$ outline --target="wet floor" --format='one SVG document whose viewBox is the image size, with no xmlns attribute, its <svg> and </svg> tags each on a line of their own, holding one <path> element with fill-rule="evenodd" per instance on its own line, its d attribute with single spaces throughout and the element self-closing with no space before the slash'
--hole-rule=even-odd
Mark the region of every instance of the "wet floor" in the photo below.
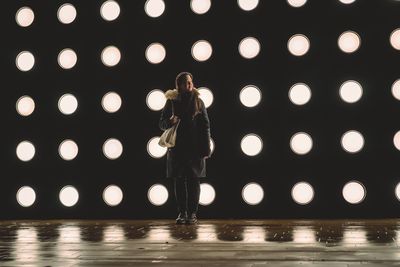
<svg viewBox="0 0 400 267">
<path fill-rule="evenodd" d="M 336 220 L 325 221 L 293 220 L 230 220 L 202 220 L 196 225 L 175 225 L 173 220 L 153 220 L 149 221 L 125 220 L 103 220 L 99 221 L 87 220 L 0 221 L 0 266 L 173 266 L 337 266 L 389 266 L 400 265 L 400 220 L 362 220 L 358 221 Z"/>
</svg>

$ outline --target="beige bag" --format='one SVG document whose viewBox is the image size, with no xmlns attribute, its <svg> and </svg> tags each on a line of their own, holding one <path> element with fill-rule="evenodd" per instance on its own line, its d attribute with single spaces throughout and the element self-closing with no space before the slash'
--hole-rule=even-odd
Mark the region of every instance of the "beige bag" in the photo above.
<svg viewBox="0 0 400 267">
<path fill-rule="evenodd" d="M 164 131 L 159 140 L 158 144 L 163 147 L 175 147 L 176 135 L 177 128 L 180 122 L 180 118 L 178 121 L 178 122 L 171 127 Z M 174 116 L 174 111 L 173 104 L 172 105 L 172 113 Z"/>
</svg>

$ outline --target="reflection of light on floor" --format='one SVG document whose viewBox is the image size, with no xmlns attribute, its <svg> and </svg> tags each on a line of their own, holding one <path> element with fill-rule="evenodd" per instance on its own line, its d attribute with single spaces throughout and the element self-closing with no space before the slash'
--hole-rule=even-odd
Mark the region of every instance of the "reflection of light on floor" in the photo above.
<svg viewBox="0 0 400 267">
<path fill-rule="evenodd" d="M 307 226 L 294 226 L 292 234 L 293 234 L 293 242 L 298 243 L 316 243 L 316 241 L 315 230 L 311 229 Z"/>
<path fill-rule="evenodd" d="M 353 244 L 354 246 L 363 245 L 367 244 L 366 231 L 360 228 L 355 228 L 351 229 L 350 227 L 346 229 L 345 228 L 343 234 L 343 238 L 342 243 L 345 244 Z"/>
<path fill-rule="evenodd" d="M 106 227 L 103 232 L 103 242 L 107 243 L 111 243 L 120 242 L 125 240 L 125 237 L 123 229 L 120 226 L 116 225 L 112 225 Z"/>
<path fill-rule="evenodd" d="M 217 241 L 217 235 L 215 231 L 215 225 L 207 224 L 202 224 L 198 226 L 197 231 L 197 238 L 199 238 L 195 241 L 207 241 L 205 242 L 213 241 Z"/>
<path fill-rule="evenodd" d="M 157 241 L 164 242 L 171 239 L 170 230 L 166 227 L 165 227 L 160 226 L 156 228 L 151 228 L 149 231 L 147 240 L 150 241 Z"/>
<path fill-rule="evenodd" d="M 66 225 L 68 226 L 60 226 L 58 229 L 59 233 L 59 237 L 58 242 L 61 243 L 76 243 L 80 242 L 80 228 L 76 226 Z"/>
<path fill-rule="evenodd" d="M 35 228 L 28 227 L 30 228 L 21 228 L 17 230 L 17 238 L 15 244 L 15 248 L 13 252 L 15 253 L 14 257 L 17 262 L 21 261 L 26 262 L 38 261 L 38 256 L 39 242 L 37 238 L 37 232 Z"/>
<path fill-rule="evenodd" d="M 260 226 L 245 226 L 243 229 L 243 241 L 246 242 L 250 242 L 254 243 L 261 242 L 266 242 L 265 239 L 265 230 Z"/>
<path fill-rule="evenodd" d="M 56 250 L 55 254 L 58 259 L 68 260 L 68 264 L 77 264 L 79 260 L 77 257 L 77 254 L 80 254 L 82 246 L 81 241 L 81 230 L 78 226 L 72 225 L 61 225 L 58 229 L 59 235 L 55 250 Z"/>
</svg>

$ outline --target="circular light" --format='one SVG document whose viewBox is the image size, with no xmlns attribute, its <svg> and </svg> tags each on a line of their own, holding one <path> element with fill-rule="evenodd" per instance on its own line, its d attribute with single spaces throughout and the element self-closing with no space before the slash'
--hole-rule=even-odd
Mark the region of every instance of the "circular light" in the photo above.
<svg viewBox="0 0 400 267">
<path fill-rule="evenodd" d="M 344 52 L 347 53 L 352 53 L 359 49 L 361 42 L 361 40 L 358 34 L 352 31 L 346 31 L 339 36 L 338 41 L 339 48 Z"/>
<path fill-rule="evenodd" d="M 209 205 L 214 201 L 215 197 L 215 191 L 213 187 L 210 184 L 206 183 L 202 183 L 200 186 L 200 195 L 199 204 L 204 205 L 202 206 Z"/>
<path fill-rule="evenodd" d="M 190 5 L 193 12 L 197 14 L 204 14 L 210 9 L 211 5 L 211 0 L 191 0 L 191 1 Z"/>
<path fill-rule="evenodd" d="M 309 183 L 305 182 L 299 182 L 294 185 L 291 192 L 292 197 L 295 202 L 302 205 L 305 205 L 311 202 L 314 196 L 314 192 L 313 188 Z"/>
<path fill-rule="evenodd" d="M 261 139 L 258 135 L 254 134 L 248 134 L 244 136 L 241 141 L 241 148 L 244 153 L 249 156 L 254 156 L 260 153 L 263 147 L 263 144 Z"/>
<path fill-rule="evenodd" d="M 341 139 L 341 144 L 344 150 L 349 153 L 356 153 L 360 151 L 363 148 L 364 144 L 364 139 L 361 133 L 357 131 L 353 130 L 349 130 L 351 131 L 348 131 L 344 134 L 343 135 Z"/>
<path fill-rule="evenodd" d="M 212 91 L 208 88 L 204 87 L 199 87 L 201 88 L 198 88 L 199 93 L 199 97 L 203 100 L 205 107 L 208 108 L 213 102 L 213 95 Z"/>
<path fill-rule="evenodd" d="M 119 186 L 114 185 L 110 185 L 106 187 L 103 192 L 103 199 L 107 205 L 112 206 L 116 206 L 120 204 L 123 198 L 123 193 Z"/>
<path fill-rule="evenodd" d="M 146 99 L 146 103 L 149 108 L 154 111 L 157 111 L 162 110 L 165 105 L 166 101 L 166 98 L 164 92 L 158 89 L 154 89 L 148 93 Z"/>
<path fill-rule="evenodd" d="M 392 95 L 398 100 L 400 100 L 400 79 L 399 79 L 395 81 L 392 86 Z"/>
<path fill-rule="evenodd" d="M 366 195 L 366 190 L 365 188 L 360 182 L 356 181 L 353 181 L 349 182 L 343 187 L 342 194 L 345 200 L 349 203 L 353 204 L 357 204 L 363 201 Z"/>
<path fill-rule="evenodd" d="M 195 60 L 200 61 L 205 61 L 209 59 L 211 57 L 212 53 L 212 49 L 211 44 L 207 41 L 203 40 L 199 40 L 193 45 L 191 50 L 192 56 Z"/>
<path fill-rule="evenodd" d="M 165 4 L 163 0 L 147 0 L 145 4 L 145 11 L 147 15 L 154 18 L 157 17 L 161 16 L 165 10 Z"/>
<path fill-rule="evenodd" d="M 35 202 L 36 196 L 35 192 L 31 187 L 27 186 L 23 186 L 17 191 L 16 198 L 18 203 L 23 207 L 28 207 L 32 205 Z"/>
<path fill-rule="evenodd" d="M 117 139 L 113 138 L 110 138 L 106 140 L 102 147 L 103 153 L 108 159 L 112 159 L 112 160 L 116 159 L 120 157 L 123 151 L 123 147 L 121 142 Z"/>
<path fill-rule="evenodd" d="M 363 91 L 362 86 L 356 81 L 351 80 L 343 83 L 340 88 L 339 93 L 342 100 L 348 103 L 354 103 L 358 101 L 362 97 Z"/>
<path fill-rule="evenodd" d="M 28 71 L 32 69 L 35 63 L 35 59 L 32 53 L 28 51 L 23 51 L 19 53 L 16 58 L 16 65 L 19 70 L 24 71 Z"/>
<path fill-rule="evenodd" d="M 400 150 L 400 131 L 398 131 L 394 136 L 393 140 L 395 148 L 399 150 Z"/>
<path fill-rule="evenodd" d="M 154 137 L 150 139 L 147 144 L 147 151 L 150 156 L 154 158 L 159 158 L 163 157 L 166 153 L 168 148 L 160 146 L 158 143 L 160 139 L 160 137 Z"/>
<path fill-rule="evenodd" d="M 309 39 L 305 36 L 301 34 L 296 34 L 289 39 L 287 46 L 290 53 L 296 56 L 301 56 L 305 55 L 308 51 L 310 47 L 310 43 Z"/>
<path fill-rule="evenodd" d="M 76 97 L 71 94 L 65 94 L 61 96 L 58 102 L 58 107 L 61 113 L 66 114 L 64 115 L 69 115 L 75 112 L 78 106 L 78 102 L 76 98 Z"/>
<path fill-rule="evenodd" d="M 115 92 L 107 92 L 102 98 L 101 104 L 103 108 L 106 112 L 111 113 L 117 112 L 120 108 L 122 103 L 121 97 Z"/>
<path fill-rule="evenodd" d="M 120 62 L 121 56 L 120 50 L 117 47 L 113 46 L 109 46 L 105 48 L 104 48 L 101 54 L 101 59 L 104 65 L 109 67 L 117 65 Z"/>
<path fill-rule="evenodd" d="M 355 0 L 339 0 L 341 3 L 346 4 L 351 4 L 355 2 Z"/>
<path fill-rule="evenodd" d="M 64 49 L 59 53 L 58 58 L 58 63 L 60 66 L 61 67 L 65 69 L 70 69 L 76 65 L 77 60 L 77 56 L 75 52 L 71 49 L 67 48 L 68 49 Z"/>
<path fill-rule="evenodd" d="M 154 64 L 158 64 L 162 62 L 165 58 L 166 56 L 166 51 L 163 45 L 159 43 L 153 43 L 148 46 L 145 52 L 146 59 L 151 63 Z"/>
<path fill-rule="evenodd" d="M 262 188 L 259 184 L 255 183 L 249 183 L 243 187 L 242 192 L 242 197 L 245 202 L 250 205 L 256 205 L 260 203 L 263 200 L 264 196 L 264 192 Z"/>
<path fill-rule="evenodd" d="M 395 30 L 391 33 L 390 38 L 390 42 L 393 48 L 397 49 L 395 50 L 400 50 L 400 28 L 399 28 Z"/>
<path fill-rule="evenodd" d="M 15 18 L 18 25 L 22 27 L 27 27 L 31 25 L 33 23 L 34 19 L 34 13 L 31 8 L 27 7 L 21 7 L 16 13 L 16 14 Z"/>
<path fill-rule="evenodd" d="M 65 24 L 69 24 L 71 23 L 75 20 L 77 13 L 76 9 L 75 8 L 72 4 L 68 3 L 61 5 L 59 9 L 58 8 L 57 16 L 60 22 Z"/>
<path fill-rule="evenodd" d="M 152 203 L 154 205 L 159 206 L 163 205 L 168 199 L 168 191 L 165 186 L 164 186 L 160 184 L 155 184 L 150 187 L 148 191 L 148 198 L 151 204 Z"/>
<path fill-rule="evenodd" d="M 109 21 L 115 20 L 119 16 L 120 12 L 120 8 L 119 4 L 115 1 L 111 0 L 107 0 L 109 1 L 105 1 L 101 6 L 100 11 L 101 16 L 104 20 Z"/>
<path fill-rule="evenodd" d="M 288 4 L 291 6 L 296 8 L 301 7 L 306 4 L 307 0 L 287 0 Z"/>
<path fill-rule="evenodd" d="M 400 183 L 398 183 L 395 189 L 395 193 L 396 197 L 400 202 Z"/>
<path fill-rule="evenodd" d="M 290 88 L 289 93 L 289 98 L 292 103 L 296 105 L 303 105 L 309 102 L 309 101 L 311 97 L 311 91 L 308 85 L 307 85 L 303 83 L 296 83 Z"/>
<path fill-rule="evenodd" d="M 211 155 L 214 151 L 215 145 L 213 140 L 214 139 L 210 138 L 210 145 Z"/>
<path fill-rule="evenodd" d="M 311 137 L 309 134 L 302 132 L 300 132 L 293 135 L 290 141 L 290 146 L 293 152 L 297 154 L 302 155 L 309 153 L 312 148 L 313 144 L 313 142 Z"/>
<path fill-rule="evenodd" d="M 65 160 L 71 160 L 75 158 L 77 156 L 78 152 L 78 147 L 76 143 L 72 140 L 68 139 L 66 140 L 64 140 L 59 146 L 58 151 L 61 158 Z"/>
<path fill-rule="evenodd" d="M 31 142 L 27 141 L 23 141 L 19 143 L 16 149 L 16 154 L 18 158 L 22 161 L 29 161 L 34 157 L 35 153 L 35 148 L 33 144 Z"/>
<path fill-rule="evenodd" d="M 258 105 L 261 100 L 261 90 L 257 87 L 253 85 L 248 85 L 244 87 L 243 87 L 240 92 L 239 95 L 240 100 L 243 105 L 247 107 L 254 107 Z"/>
<path fill-rule="evenodd" d="M 16 109 L 19 114 L 23 116 L 28 116 L 32 114 L 35 108 L 35 103 L 33 99 L 29 96 L 23 96 L 19 98 L 16 103 Z"/>
<path fill-rule="evenodd" d="M 72 186 L 65 186 L 60 190 L 59 197 L 60 201 L 64 206 L 69 207 L 74 206 L 77 202 L 79 198 L 79 196 L 78 192 L 76 188 Z"/>
<path fill-rule="evenodd" d="M 257 6 L 259 2 L 259 0 L 238 0 L 238 4 L 241 9 L 245 11 L 249 11 L 254 10 Z"/>
<path fill-rule="evenodd" d="M 258 40 L 256 38 L 252 37 L 247 37 L 243 39 L 242 39 L 240 43 L 239 44 L 239 52 L 241 56 L 247 59 L 251 59 L 255 57 L 259 54 L 260 50 L 260 44 Z"/>
</svg>

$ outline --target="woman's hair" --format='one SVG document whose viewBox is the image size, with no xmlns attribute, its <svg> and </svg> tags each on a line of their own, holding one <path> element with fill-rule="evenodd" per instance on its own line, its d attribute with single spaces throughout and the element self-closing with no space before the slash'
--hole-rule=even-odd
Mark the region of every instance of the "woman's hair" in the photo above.
<svg viewBox="0 0 400 267">
<path fill-rule="evenodd" d="M 200 98 L 196 95 L 198 94 L 193 94 L 191 100 L 190 106 L 189 109 L 191 112 L 192 117 L 193 119 L 196 114 L 201 112 L 201 105 Z M 175 83 L 176 89 L 177 89 L 180 94 L 180 92 L 179 85 L 186 81 L 186 77 L 187 75 L 191 77 L 193 80 L 193 76 L 191 73 L 187 72 L 181 72 L 176 76 Z"/>
</svg>

